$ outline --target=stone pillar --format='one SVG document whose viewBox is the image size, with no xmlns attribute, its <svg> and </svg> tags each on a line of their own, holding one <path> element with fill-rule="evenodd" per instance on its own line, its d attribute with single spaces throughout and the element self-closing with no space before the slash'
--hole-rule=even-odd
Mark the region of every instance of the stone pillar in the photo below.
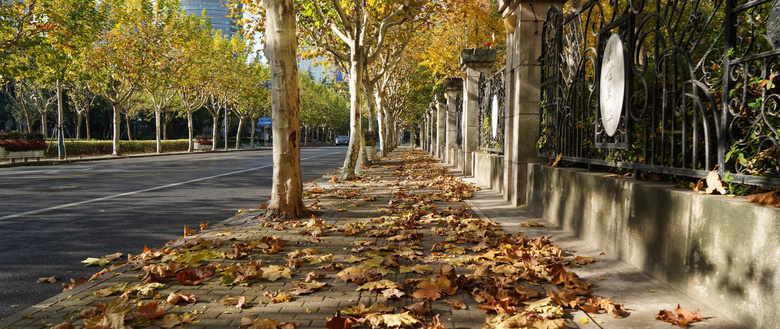
<svg viewBox="0 0 780 329">
<path fill-rule="evenodd" d="M 464 93 L 462 127 L 463 138 L 464 164 L 464 176 L 473 176 L 473 152 L 477 151 L 478 147 L 478 110 L 479 106 L 478 101 L 479 79 L 480 73 L 489 74 L 490 69 L 496 59 L 496 49 L 466 49 L 461 52 L 459 60 L 460 67 L 466 74 L 466 79 L 464 85 Z"/>
<path fill-rule="evenodd" d="M 456 99 L 459 94 L 462 98 L 463 88 L 463 80 L 460 78 L 446 78 L 444 81 L 444 87 L 447 97 L 446 135 L 445 142 L 446 163 L 449 165 L 456 165 L 457 163 L 454 159 L 457 147 L 457 122 Z"/>
<path fill-rule="evenodd" d="M 506 98 L 505 103 L 504 186 L 503 197 L 515 206 L 526 204 L 527 195 L 528 167 L 530 163 L 547 162 L 538 156 L 538 151 L 535 146 L 539 137 L 540 109 L 541 64 L 539 60 L 542 47 L 542 30 L 547 11 L 551 5 L 563 6 L 564 1 L 499 0 L 499 10 L 503 15 L 505 26 L 508 26 L 506 35 L 507 41 L 505 90 Z"/>
<path fill-rule="evenodd" d="M 446 116 L 446 98 L 443 93 L 437 93 L 436 96 L 436 103 L 435 107 L 436 115 L 437 128 L 435 133 L 436 135 L 436 156 L 443 161 L 445 160 L 444 152 L 445 150 Z"/>
<path fill-rule="evenodd" d="M 429 124 L 428 135 L 428 151 L 434 156 L 436 156 L 436 152 L 434 148 L 436 147 L 436 111 L 434 110 L 433 103 L 428 104 L 428 120 Z"/>
</svg>

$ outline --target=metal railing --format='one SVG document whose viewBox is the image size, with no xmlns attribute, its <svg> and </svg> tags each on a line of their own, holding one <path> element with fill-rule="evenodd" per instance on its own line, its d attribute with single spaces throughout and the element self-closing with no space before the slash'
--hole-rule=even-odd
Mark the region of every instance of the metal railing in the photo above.
<svg viewBox="0 0 780 329">
<path fill-rule="evenodd" d="M 674 2 L 661 1 L 591 1 L 567 14 L 554 6 L 548 11 L 543 30 L 541 108 L 541 133 L 537 146 L 541 156 L 562 155 L 564 160 L 702 178 L 717 167 L 721 176 L 738 183 L 780 187 L 780 21 L 780 1 L 763 0 L 753 1 L 721 0 Z M 625 97 L 619 102 L 608 103 L 602 108 L 600 94 L 612 95 L 613 87 L 624 87 L 610 78 L 616 73 L 623 73 Z M 624 58 L 625 71 L 610 71 L 616 67 L 608 49 L 619 49 Z M 613 34 L 620 38 L 617 48 L 610 45 Z"/>
<path fill-rule="evenodd" d="M 487 78 L 482 72 L 479 79 L 478 105 L 479 103 L 478 117 L 479 149 L 484 152 L 490 153 L 503 154 L 504 150 L 504 112 L 505 106 L 504 102 L 505 98 L 504 81 L 504 68 L 501 68 L 494 74 Z"/>
</svg>

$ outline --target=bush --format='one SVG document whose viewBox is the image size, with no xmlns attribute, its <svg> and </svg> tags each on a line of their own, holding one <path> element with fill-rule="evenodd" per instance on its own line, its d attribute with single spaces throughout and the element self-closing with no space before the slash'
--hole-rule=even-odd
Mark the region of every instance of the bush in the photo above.
<svg viewBox="0 0 780 329">
<path fill-rule="evenodd" d="M 112 141 L 66 141 L 65 144 L 68 156 L 106 155 L 112 154 L 113 150 L 113 145 Z M 145 140 L 143 141 L 120 141 L 120 151 L 122 154 L 141 153 L 152 153 L 156 152 L 156 141 L 152 140 Z M 162 141 L 162 148 L 163 152 L 188 151 L 188 140 L 166 140 Z M 56 141 L 51 143 L 52 149 L 56 149 Z"/>
<path fill-rule="evenodd" d="M 47 150 L 47 145 L 44 141 L 26 140 L 16 139 L 14 140 L 0 140 L 0 147 L 2 147 L 9 152 L 30 151 Z"/>
<path fill-rule="evenodd" d="M 22 133 L 15 131 L 7 132 L 0 133 L 0 147 L 3 147 L 6 151 L 13 152 L 46 150 L 47 146 L 41 133 Z"/>
</svg>

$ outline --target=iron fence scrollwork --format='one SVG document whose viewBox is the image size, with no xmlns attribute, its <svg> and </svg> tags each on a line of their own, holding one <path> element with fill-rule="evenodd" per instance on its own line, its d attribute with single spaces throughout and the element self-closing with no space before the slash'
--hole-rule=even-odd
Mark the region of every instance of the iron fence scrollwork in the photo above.
<svg viewBox="0 0 780 329">
<path fill-rule="evenodd" d="M 479 82 L 478 105 L 479 103 L 478 120 L 479 146 L 480 150 L 488 153 L 503 154 L 504 148 L 504 111 L 505 107 L 504 72 L 503 68 L 487 78 L 482 72 L 480 75 Z"/>
<path fill-rule="evenodd" d="M 702 178 L 716 167 L 724 178 L 734 182 L 780 187 L 780 50 L 776 38 L 780 38 L 780 0 L 721 0 L 674 2 L 662 1 L 598 1 L 592 0 L 566 14 L 553 5 L 546 15 L 542 38 L 541 133 L 537 145 L 541 156 L 561 155 L 570 161 Z M 600 79 L 606 46 L 611 35 L 617 35 L 622 43 L 625 62 L 625 94 L 620 123 L 613 135 L 606 134 L 600 111 L 599 93 L 602 87 Z"/>
</svg>

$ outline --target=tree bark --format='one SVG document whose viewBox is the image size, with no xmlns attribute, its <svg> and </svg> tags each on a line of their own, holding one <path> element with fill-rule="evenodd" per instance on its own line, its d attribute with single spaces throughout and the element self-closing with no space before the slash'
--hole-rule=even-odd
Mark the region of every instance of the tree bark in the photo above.
<svg viewBox="0 0 780 329">
<path fill-rule="evenodd" d="M 350 67 L 349 85 L 350 93 L 350 135 L 348 151 L 345 160 L 340 178 L 342 180 L 354 180 L 357 178 L 356 174 L 360 167 L 359 159 L 362 151 L 365 147 L 365 143 L 363 138 L 361 110 L 361 100 L 360 85 L 363 79 L 364 67 L 365 63 L 362 52 L 362 47 L 352 45 Z"/>
<path fill-rule="evenodd" d="M 218 139 L 218 135 L 219 115 L 219 111 L 217 111 L 217 113 L 212 115 L 213 119 L 212 144 L 212 151 L 215 151 L 217 146 Z"/>
<path fill-rule="evenodd" d="M 113 147 L 112 156 L 121 156 L 120 144 L 120 140 L 121 112 L 121 104 L 113 104 L 113 110 L 114 110 L 112 123 L 113 129 Z"/>
<path fill-rule="evenodd" d="M 240 145 L 240 141 L 241 133 L 243 128 L 245 116 L 239 116 L 239 122 L 237 131 L 236 136 L 235 149 L 239 149 Z"/>
<path fill-rule="evenodd" d="M 161 141 L 161 110 L 157 108 L 155 108 L 155 120 L 156 130 L 155 134 L 156 140 L 156 150 L 157 154 L 162 152 Z"/>
<path fill-rule="evenodd" d="M 86 109 L 85 112 L 85 118 L 86 124 L 85 128 L 86 132 L 86 136 L 87 140 L 91 140 L 90 126 L 90 122 L 89 109 Z"/>
<path fill-rule="evenodd" d="M 81 127 L 83 120 L 83 111 L 77 111 L 77 116 L 76 135 L 76 139 L 80 139 L 81 137 Z"/>
<path fill-rule="evenodd" d="M 129 111 L 127 111 L 125 116 L 126 126 L 128 137 L 128 141 L 132 141 L 131 130 L 131 126 L 130 122 Z"/>
<path fill-rule="evenodd" d="M 294 0 L 264 0 L 267 16 L 265 35 L 265 54 L 269 64 L 272 81 L 272 127 L 274 136 L 273 143 L 273 183 L 270 203 L 264 215 L 265 219 L 278 218 L 302 218 L 311 215 L 302 202 L 302 187 L 300 163 L 299 124 L 299 109 L 300 103 L 299 94 L 297 60 L 296 54 L 297 48 Z"/>
<path fill-rule="evenodd" d="M 193 112 L 191 109 L 187 109 L 188 130 L 188 152 L 193 152 Z"/>
</svg>

